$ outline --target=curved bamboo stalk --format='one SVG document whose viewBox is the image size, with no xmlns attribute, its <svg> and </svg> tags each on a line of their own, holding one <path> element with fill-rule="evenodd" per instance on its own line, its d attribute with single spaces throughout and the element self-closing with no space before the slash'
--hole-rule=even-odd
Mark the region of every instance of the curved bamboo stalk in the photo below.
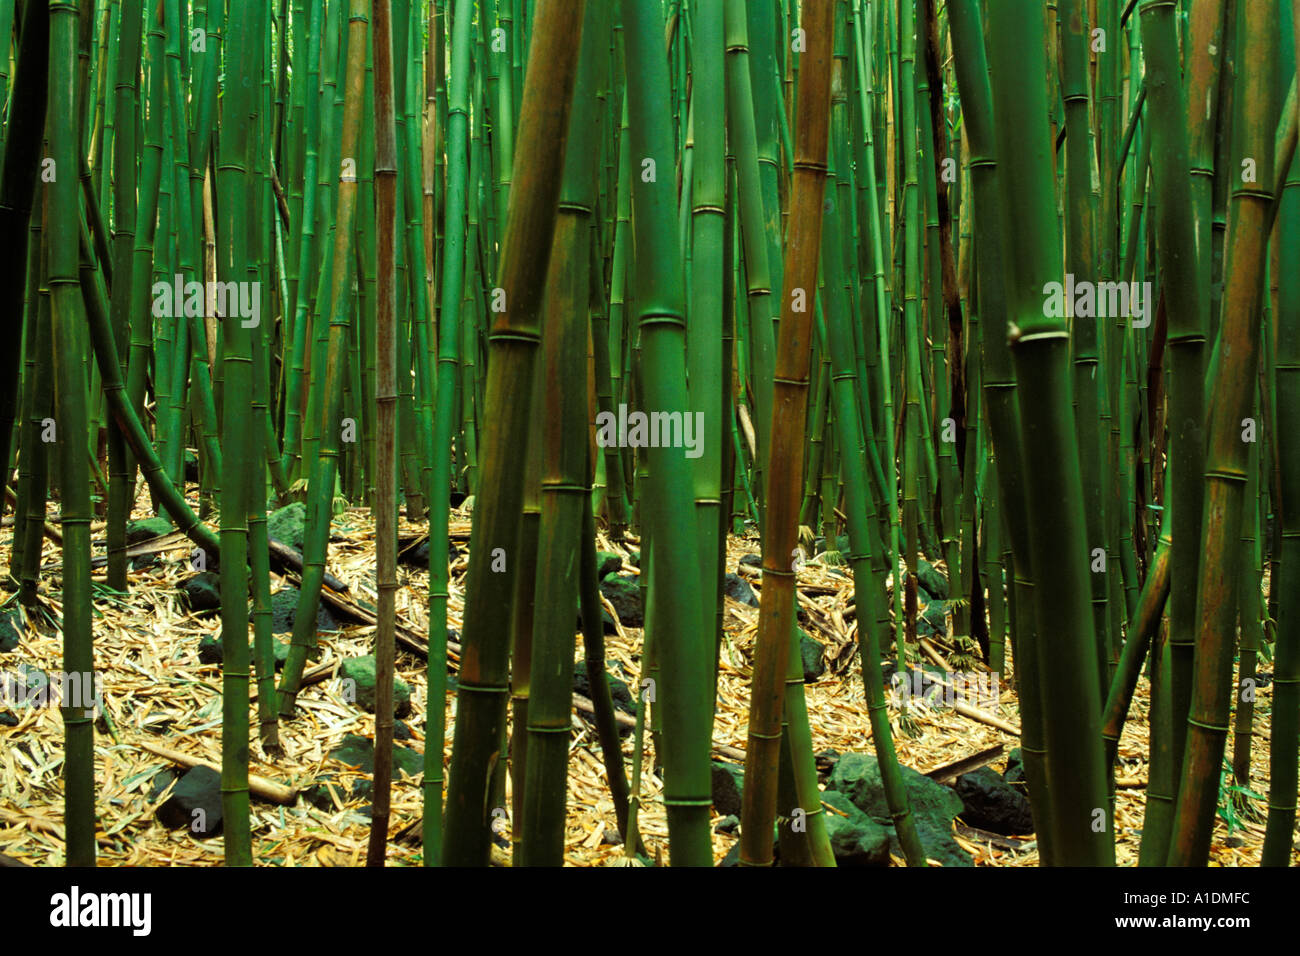
<svg viewBox="0 0 1300 956">
<path fill-rule="evenodd" d="M 625 841 L 632 841 L 629 831 L 629 792 L 620 739 L 606 671 L 602 611 L 597 578 L 597 562 L 594 515 L 588 498 L 584 510 L 582 532 L 583 536 L 580 575 L 580 601 L 583 624 L 584 661 L 595 714 L 596 727 L 619 830 Z M 642 847 L 633 847 L 638 852 L 644 852 Z"/>
<path fill-rule="evenodd" d="M 1118 749 L 1119 740 L 1144 661 L 1160 626 L 1163 610 L 1169 594 L 1171 543 L 1169 528 L 1171 511 L 1167 507 L 1162 518 L 1162 531 L 1154 561 L 1143 586 L 1129 634 L 1112 680 L 1103 714 L 1102 735 L 1105 741 L 1107 766 L 1112 772 Z M 1152 736 L 1160 736 L 1153 726 Z"/>
</svg>

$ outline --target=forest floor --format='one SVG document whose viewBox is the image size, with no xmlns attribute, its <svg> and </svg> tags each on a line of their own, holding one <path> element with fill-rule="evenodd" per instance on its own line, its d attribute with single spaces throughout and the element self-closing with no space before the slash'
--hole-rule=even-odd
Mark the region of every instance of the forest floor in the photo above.
<svg viewBox="0 0 1300 956">
<path fill-rule="evenodd" d="M 130 594 L 121 596 L 105 588 L 103 567 L 96 568 L 95 662 L 103 677 L 102 713 L 95 725 L 99 865 L 217 866 L 223 862 L 222 837 L 197 838 L 187 829 L 168 829 L 154 814 L 171 790 L 157 791 L 173 763 L 140 746 L 163 746 L 220 765 L 220 665 L 199 662 L 200 640 L 220 635 L 218 615 L 191 613 L 177 586 L 192 575 L 189 543 L 172 535 L 153 563 L 130 573 Z M 369 825 L 369 795 L 352 789 L 369 775 L 329 756 L 350 734 L 372 739 L 374 717 L 346 698 L 336 668 L 347 658 L 372 653 L 375 627 L 344 621 L 338 633 L 321 633 L 321 658 L 308 667 L 319 678 L 301 690 L 296 717 L 279 725 L 284 754 L 269 760 L 254 741 L 250 772 L 302 792 L 325 779 L 332 783 L 282 806 L 254 796 L 252 806 L 253 855 L 258 865 L 355 866 L 364 862 Z M 0 694 L 0 852 L 32 866 L 63 864 L 63 723 L 57 706 L 10 706 Z M 801 625 L 823 647 L 824 675 L 805 686 L 814 752 L 873 753 L 852 615 L 853 589 L 846 569 L 830 569 L 810 561 L 799 573 Z M 578 866 L 617 865 L 625 861 L 594 726 L 579 710 L 571 744 L 566 862 Z M 1001 773 L 1016 736 L 942 706 L 901 709 L 896 700 L 889 708 L 900 762 L 925 774 L 1001 746 L 990 768 Z M 727 598 L 714 742 L 715 758 L 743 764 L 751 657 L 758 609 Z M 1257 866 L 1263 841 L 1272 687 L 1270 682 L 1257 692 L 1250 790 L 1235 809 L 1219 808 L 1210 865 Z M 1141 679 L 1121 742 L 1115 815 L 1117 864 L 1136 865 L 1144 807 L 1149 684 Z M 41 590 L 42 615 L 25 618 L 17 650 L 0 656 L 0 676 L 15 674 L 24 664 L 54 674 L 61 666 L 59 549 L 46 539 Z M 336 514 L 327 569 L 347 585 L 350 598 L 364 606 L 375 602 L 373 525 L 365 508 Z M 388 863 L 420 865 L 421 785 L 395 769 Z M 1035 866 L 1039 861 L 1033 834 L 1003 837 L 970 828 L 958 816 L 953 837 L 978 866 Z M 410 687 L 409 739 L 396 744 L 423 752 L 426 702 L 425 661 L 399 644 L 396 670 Z M 649 857 L 668 861 L 667 827 L 660 795 L 662 784 L 646 758 L 640 826 Z M 421 637 L 427 634 L 427 572 L 402 563 L 399 567 L 398 623 Z M 605 641 L 608 672 L 632 688 L 639 682 L 640 630 L 622 627 Z M 452 513 L 453 543 L 461 550 L 453 565 L 449 625 L 459 631 L 467 563 L 469 513 Z M 1010 674 L 983 708 L 1014 729 L 1019 711 Z M 759 551 L 756 538 L 730 537 L 726 570 L 737 571 L 740 557 Z M 447 691 L 444 767 L 450 766 L 455 694 Z M 737 840 L 733 832 L 714 835 L 714 856 L 720 862 Z M 0 567 L 9 567 L 9 532 L 0 542 Z M 745 566 L 741 575 L 758 592 L 758 569 Z M 630 774 L 633 736 L 623 735 L 624 760 Z M 509 853 L 494 845 L 493 862 L 508 865 Z M 288 585 L 288 578 L 272 571 L 272 591 Z M 96 555 L 103 554 L 102 524 L 95 524 Z M 408 541 L 424 529 L 402 523 Z M 942 636 L 934 636 L 934 650 L 947 655 Z M 16 607 L 15 595 L 8 594 L 4 611 Z M 1271 664 L 1261 658 L 1260 672 L 1271 675 Z"/>
</svg>

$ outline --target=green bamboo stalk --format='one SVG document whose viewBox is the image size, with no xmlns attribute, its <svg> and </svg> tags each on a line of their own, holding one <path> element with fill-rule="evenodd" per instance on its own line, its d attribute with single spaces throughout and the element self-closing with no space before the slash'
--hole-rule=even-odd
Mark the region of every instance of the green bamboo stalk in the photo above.
<svg viewBox="0 0 1300 956">
<path fill-rule="evenodd" d="M 290 647 L 282 673 L 280 688 L 280 716 L 292 717 L 307 655 L 315 644 L 317 611 L 323 582 L 334 491 L 339 462 L 340 424 L 350 322 L 353 311 L 352 294 L 356 263 L 353 242 L 356 217 L 358 152 L 364 94 L 367 25 L 366 0 L 350 0 L 347 45 L 346 94 L 341 122 L 340 159 L 332 270 L 330 275 L 328 348 L 322 383 L 324 395 L 320 421 L 320 442 L 308 491 L 308 527 L 300 592 Z"/>
<path fill-rule="evenodd" d="M 1053 653 L 1039 655 L 1038 666 L 1046 747 L 1046 769 L 1053 864 L 1106 866 L 1114 860 L 1100 724 L 1100 698 L 1089 594 L 1083 506 L 1070 379 L 1065 375 L 1070 340 L 1063 321 L 1046 313 L 1043 287 L 1062 273 L 1059 247 L 1055 244 L 1054 199 L 1050 164 L 1046 92 L 1040 78 L 1046 74 L 1044 23 L 1002 4 L 989 8 L 989 34 L 995 68 L 992 79 L 998 153 L 1005 158 L 1006 176 L 999 176 L 1009 332 L 1020 408 L 1023 466 L 1032 477 L 1026 483 L 1026 503 L 1036 519 L 1029 533 L 1037 597 L 1034 610 L 1040 633 L 1055 632 Z"/>
<path fill-rule="evenodd" d="M 870 256 L 877 344 L 881 354 L 887 357 L 891 354 L 890 339 L 891 313 L 885 268 L 887 261 L 879 192 L 885 186 L 877 180 L 877 159 L 869 98 L 873 91 L 873 62 L 869 55 L 872 46 L 868 38 L 871 27 L 870 1 L 864 10 L 859 0 L 855 0 L 855 19 L 863 23 L 863 31 L 855 31 L 855 68 L 862 81 L 859 85 L 859 109 L 864 118 L 865 148 L 865 177 L 867 234 Z M 880 400 L 884 458 L 888 463 L 888 487 L 885 497 L 892 505 L 886 509 L 890 533 L 886 565 L 897 573 L 900 553 L 901 522 L 899 509 L 893 505 L 898 499 L 895 465 L 897 456 L 894 422 L 893 377 L 887 367 L 879 377 Z M 903 610 L 903 589 L 895 587 L 893 591 L 896 622 L 896 655 L 899 667 L 905 669 L 905 624 Z"/>
<path fill-rule="evenodd" d="M 722 378 L 722 318 L 725 199 L 724 99 L 725 93 L 723 5 L 701 4 L 693 19 L 692 61 L 693 65 L 691 112 L 695 117 L 692 217 L 690 322 L 686 325 L 687 373 L 691 383 L 717 382 Z M 695 460 L 692 477 L 695 503 L 697 552 L 703 604 L 702 632 L 712 632 L 719 609 L 718 552 L 726 549 L 720 523 L 722 442 L 700 435 L 701 453 Z M 691 411 L 696 421 L 714 425 L 710 433 L 720 436 L 723 419 L 723 392 L 703 387 L 691 388 Z"/>
<path fill-rule="evenodd" d="M 142 413 L 147 381 L 147 368 L 153 347 L 152 318 L 147 302 L 152 281 L 155 236 L 160 217 L 159 199 L 163 152 L 162 100 L 164 93 L 163 68 L 165 37 L 161 20 L 161 0 L 152 0 L 149 10 L 149 24 L 147 33 L 146 88 L 144 99 L 143 148 L 137 182 L 138 194 L 131 274 L 130 342 L 126 386 L 126 400 L 138 419 Z M 132 449 L 127 470 L 134 479 L 138 463 L 136 454 Z"/>
<path fill-rule="evenodd" d="M 1258 655 L 1262 640 L 1262 615 L 1264 611 L 1261 592 L 1262 556 L 1260 545 L 1260 478 L 1261 454 L 1258 438 L 1249 450 L 1244 507 L 1246 511 L 1242 524 L 1239 590 L 1237 601 L 1239 634 L 1238 655 L 1238 677 L 1234 693 L 1235 699 L 1232 756 L 1234 785 L 1248 790 L 1250 786 L 1253 727 Z"/>
<path fill-rule="evenodd" d="M 0 178 L 0 270 L 0 313 L 7 317 L 6 337 L 13 347 L 6 349 L 0 368 L 0 454 L 4 454 L 4 475 L 9 475 L 12 430 L 18 412 L 19 344 L 23 335 L 22 297 L 26 286 L 28 229 L 38 172 L 41 164 L 42 132 L 45 127 L 47 85 L 51 80 L 48 0 L 29 0 L 25 7 L 13 89 L 13 100 L 5 127 L 3 174 Z M 76 167 L 71 165 L 60 172 L 71 181 Z"/>
<path fill-rule="evenodd" d="M 51 452 L 44 438 L 46 422 L 52 409 L 53 389 L 51 363 L 43 359 L 51 354 L 50 294 L 47 282 L 49 252 L 40 242 L 42 217 L 32 217 L 34 235 L 29 246 L 31 280 L 29 302 L 30 317 L 27 333 L 23 404 L 26 413 L 22 426 L 20 456 L 20 479 L 27 473 L 25 483 L 20 480 L 20 492 L 15 509 L 15 527 L 11 577 L 19 582 L 19 603 L 30 609 L 37 607 L 39 576 L 43 547 Z"/>
<path fill-rule="evenodd" d="M 449 596 L 448 577 L 448 513 L 442 506 L 451 489 L 452 422 L 458 367 L 461 288 L 463 282 L 465 229 L 463 211 L 468 205 L 466 156 L 469 112 L 468 90 L 471 6 L 468 0 L 457 0 L 453 25 L 451 90 L 447 128 L 446 231 L 441 257 L 441 284 L 437 286 L 442 307 L 438 325 L 438 349 L 432 468 L 430 482 L 429 653 L 427 665 L 428 697 L 424 784 L 423 863 L 427 866 L 439 866 L 442 856 L 443 824 L 442 794 L 444 775 L 447 613 Z"/>
<path fill-rule="evenodd" d="M 0 5 L 0 37 L 5 38 L 0 44 L 4 54 L 0 58 L 0 102 L 8 102 L 10 79 L 11 81 L 9 51 L 11 50 L 10 41 L 12 37 L 15 13 L 13 0 L 4 0 Z M 3 155 L 8 132 L 7 128 L 0 131 L 0 155 Z"/>
<path fill-rule="evenodd" d="M 622 121 L 616 135 L 617 173 L 613 184 L 615 216 L 614 228 L 606 230 L 613 240 L 607 266 L 609 291 L 607 297 L 600 262 L 592 261 L 591 280 L 595 299 L 592 303 L 592 330 L 597 409 L 599 413 L 612 413 L 622 371 L 621 351 L 628 236 L 630 225 L 630 191 L 631 163 L 626 136 L 626 96 L 620 96 Z M 624 474 L 622 448 L 612 443 L 602 451 L 605 485 L 604 502 L 609 534 L 614 541 L 621 541 L 628 522 L 627 485 Z M 592 243 L 592 258 L 597 259 L 601 254 L 596 244 Z"/>
<path fill-rule="evenodd" d="M 323 244 L 320 249 L 320 281 L 311 300 L 311 310 L 305 332 L 308 344 L 304 360 L 308 382 L 302 428 L 301 459 L 309 464 L 304 468 L 309 483 L 320 445 L 323 408 L 328 401 L 323 370 L 328 362 L 330 293 L 334 270 L 334 256 L 325 251 L 333 249 L 337 240 L 337 225 L 330 215 L 336 204 L 336 173 L 343 157 L 338 146 L 338 132 L 345 96 L 341 82 L 346 83 L 347 55 L 347 31 L 341 27 L 343 3 L 330 3 L 326 9 L 325 48 L 322 54 L 321 130 L 318 138 L 322 148 L 318 167 L 317 196 L 317 217 L 327 223 Z"/>
<path fill-rule="evenodd" d="M 1170 681 L 1153 692 L 1171 694 L 1172 738 L 1169 751 L 1176 765 L 1181 761 L 1186 733 L 1196 621 L 1197 562 L 1201 551 L 1202 467 L 1205 446 L 1203 381 L 1205 336 L 1209 326 L 1207 290 L 1200 288 L 1207 264 L 1198 261 L 1197 223 L 1188 155 L 1188 141 L 1175 24 L 1176 5 L 1168 0 L 1147 0 L 1140 7 L 1150 122 L 1151 167 L 1155 196 L 1156 251 L 1168 306 L 1170 462 L 1173 478 L 1171 504 L 1173 508 L 1170 611 L 1169 664 Z M 1158 857 L 1173 821 L 1165 815 L 1163 801 L 1149 802 L 1143 829 L 1143 844 L 1150 840 Z M 1159 777 L 1164 771 L 1156 765 L 1152 776 Z"/>
<path fill-rule="evenodd" d="M 763 181 L 756 124 L 757 102 L 764 98 L 754 96 L 749 64 L 748 27 L 743 4 L 736 0 L 724 0 L 726 52 L 727 123 L 737 160 L 741 230 L 747 291 L 747 337 L 750 359 L 750 377 L 753 389 L 756 442 L 760 454 L 754 465 L 754 483 L 761 502 L 765 483 L 765 455 L 771 439 L 766 430 L 771 420 L 775 344 L 773 330 L 776 319 L 772 309 L 774 255 L 769 254 L 767 208 L 763 202 Z"/>
<path fill-rule="evenodd" d="M 863 442 L 857 371 L 853 360 L 851 319 L 838 280 L 839 264 L 836 244 L 840 235 L 840 209 L 833 197 L 837 164 L 828 171 L 831 182 L 827 192 L 826 213 L 823 219 L 825 256 L 822 261 L 827 274 L 826 347 L 834 365 L 832 392 L 835 407 L 834 420 L 840 443 L 849 451 L 839 458 L 844 479 L 845 501 L 857 613 L 859 653 L 872 737 L 891 816 L 909 866 L 926 866 L 926 855 L 919 838 L 894 747 L 880 666 L 880 637 L 889 632 L 876 627 L 883 599 L 882 582 L 874 576 L 871 566 L 868 486 L 863 456 L 855 450 Z M 832 97 L 843 95 L 838 83 L 832 86 Z"/>
<path fill-rule="evenodd" d="M 114 235 L 112 248 L 114 281 L 110 303 L 110 317 L 122 356 L 126 356 L 130 304 L 133 290 L 134 232 L 136 221 L 136 118 L 142 22 L 142 0 L 125 0 L 121 11 L 120 54 L 114 79 L 116 111 L 122 123 L 113 136 Z M 124 439 L 119 431 L 109 430 L 109 453 L 111 478 L 106 536 L 108 555 L 108 585 L 123 592 L 127 587 L 126 526 L 133 504 L 135 485 L 134 464 L 128 460 Z"/>
<path fill-rule="evenodd" d="M 488 858 L 490 825 L 493 819 L 487 791 L 505 720 L 508 619 L 517 552 L 514 548 L 522 487 L 519 449 L 527 447 L 528 404 L 510 398 L 531 389 L 539 334 L 538 321 L 557 198 L 578 55 L 571 42 L 582 30 L 583 3 L 539 3 L 529 57 L 534 64 L 546 62 L 548 70 L 530 70 L 523 91 L 514 191 L 497 283 L 504 300 L 490 332 L 481 485 L 473 520 L 456 722 L 442 862 L 452 865 L 486 865 Z M 468 17 L 468 5 L 457 4 L 462 20 Z M 453 22 L 453 30 L 468 29 L 468 23 Z"/>
<path fill-rule="evenodd" d="M 907 640 L 916 641 L 917 561 L 920 551 L 921 487 L 924 482 L 918 447 L 922 440 L 921 370 L 919 346 L 920 327 L 919 302 L 921 291 L 921 216 L 919 189 L 917 124 L 915 101 L 915 34 L 913 5 L 904 3 L 899 5 L 899 29 L 900 33 L 898 115 L 903 155 L 902 215 L 898 226 L 904 232 L 902 245 L 903 323 L 904 437 L 900 473 L 906 573 L 904 581 L 904 622 L 903 639 L 899 641 L 899 670 L 906 670 L 905 647 Z"/>
<path fill-rule="evenodd" d="M 932 450 L 937 443 L 936 463 L 940 505 L 936 516 L 940 530 L 940 545 L 948 569 L 951 592 L 965 601 L 970 596 L 964 582 L 970 571 L 962 567 L 959 514 L 967 424 L 964 355 L 964 322 L 957 283 L 952 241 L 952 218 L 949 191 L 941 176 L 945 163 L 943 97 L 936 5 L 932 0 L 924 0 L 918 18 L 921 52 L 916 65 L 916 91 L 924 107 L 917 111 L 920 149 L 931 161 L 919 164 L 925 211 L 926 253 L 929 277 L 927 295 L 931 339 L 933 408 L 932 423 L 936 426 L 927 444 Z M 953 610 L 955 636 L 964 637 L 970 633 L 969 608 L 959 601 Z M 952 439 L 943 436 L 951 420 Z"/>
<path fill-rule="evenodd" d="M 53 358 L 59 450 L 59 487 L 63 540 L 62 601 L 63 667 L 65 675 L 75 675 L 84 691 L 94 682 L 90 563 L 90 475 L 86 451 L 89 443 L 85 328 L 81 314 L 78 235 L 77 132 L 74 124 L 53 122 L 49 126 L 50 157 L 54 162 L 56 180 L 45 190 L 45 234 L 49 243 L 49 285 L 51 299 Z M 84 699 L 63 701 L 62 714 L 65 728 L 64 789 L 67 865 L 80 867 L 95 865 L 94 705 Z M 49 5 L 49 108 L 51 116 L 77 117 L 76 61 L 78 8 L 75 3 L 57 0 Z M 35 31 L 42 30 L 43 12 L 37 7 L 25 24 Z"/>
<path fill-rule="evenodd" d="M 1060 0 L 1059 43 L 1061 54 L 1061 92 L 1064 103 L 1066 139 L 1066 273 L 1084 281 L 1097 281 L 1097 199 L 1092 187 L 1096 157 L 1090 120 L 1091 102 L 1088 69 L 1089 24 L 1085 0 Z M 1109 618 L 1107 602 L 1110 574 L 1105 562 L 1107 551 L 1105 497 L 1102 493 L 1101 419 L 1105 374 L 1101 361 L 1099 328 L 1101 316 L 1073 317 L 1073 391 L 1076 404 L 1077 439 L 1084 501 L 1091 502 L 1085 513 L 1090 589 L 1100 690 L 1109 678 Z"/>
<path fill-rule="evenodd" d="M 246 318 L 232 307 L 221 317 L 224 365 L 223 414 L 227 425 L 221 477 L 221 635 L 223 656 L 222 755 L 221 781 L 225 858 L 227 867 L 252 865 L 248 772 L 249 723 L 248 718 L 249 675 L 248 630 L 248 515 L 255 476 L 264 475 L 250 428 L 235 425 L 259 420 L 253 414 L 252 326 L 260 323 L 261 315 Z M 249 120 L 256 110 L 252 79 L 261 70 L 260 50 L 267 31 L 258 11 L 242 11 L 231 20 L 231 48 L 250 52 L 226 70 L 225 104 L 232 122 L 220 140 L 215 174 L 226 227 L 218 233 L 217 270 L 223 281 L 240 282 L 248 275 L 250 202 L 249 151 L 257 148 Z"/>
<path fill-rule="evenodd" d="M 779 95 L 763 95 L 762 91 L 778 92 L 772 88 L 779 78 L 778 50 L 783 50 L 788 32 L 780 32 L 778 20 L 771 8 L 776 4 L 747 3 L 747 57 L 751 90 L 761 91 L 759 96 L 751 96 L 754 121 L 758 180 L 762 199 L 763 221 L 772 298 L 779 298 L 782 290 L 782 198 L 788 187 L 788 165 L 792 158 L 787 120 Z M 774 330 L 779 317 L 772 315 Z M 786 157 L 782 163 L 782 146 Z"/>
<path fill-rule="evenodd" d="M 1280 574 L 1271 580 L 1271 591 L 1278 596 L 1276 640 L 1274 648 L 1274 680 L 1272 724 L 1269 745 L 1269 778 L 1268 808 L 1261 866 L 1288 866 L 1291 862 L 1298 790 L 1297 753 L 1300 748 L 1300 615 L 1300 496 L 1300 444 L 1284 439 L 1300 428 L 1300 275 L 1297 270 L 1282 268 L 1277 275 L 1278 289 L 1274 313 L 1275 335 L 1274 392 L 1276 396 L 1276 446 L 1281 534 Z M 1292 159 L 1281 194 L 1276 231 L 1279 262 L 1291 262 L 1300 249 L 1300 162 Z M 1293 29 L 1300 24 L 1300 17 L 1293 17 Z"/>
<path fill-rule="evenodd" d="M 664 794 L 669 830 L 671 859 L 674 866 L 711 866 L 713 862 L 709 824 L 710 790 L 711 695 L 706 684 L 712 674 L 713 644 L 703 626 L 695 527 L 691 519 L 691 467 L 680 448 L 658 443 L 642 456 L 650 471 L 642 485 L 650 539 L 650 586 L 647 599 L 647 629 L 654 628 L 662 673 L 654 712 L 662 716 L 663 763 L 667 769 Z M 673 137 L 667 64 L 658 51 L 658 38 L 664 35 L 662 12 L 652 5 L 627 0 L 622 4 L 627 75 L 639 81 L 628 85 L 629 144 L 635 167 L 640 156 L 640 176 L 634 172 L 632 190 L 636 270 L 634 292 L 640 342 L 639 407 L 664 416 L 690 411 L 685 362 L 685 298 L 680 268 L 681 254 L 674 225 L 678 202 L 672 183 Z"/>
<path fill-rule="evenodd" d="M 317 175 L 319 160 L 317 137 L 322 128 L 320 101 L 316 88 L 321 66 L 321 22 L 325 0 L 312 0 L 308 37 L 304 91 L 304 128 L 305 150 L 303 174 L 302 228 L 297 238 L 297 274 L 299 278 L 292 324 L 292 343 L 289 356 L 285 398 L 286 407 L 284 431 L 284 468 L 291 479 L 296 477 L 301 452 L 300 441 L 303 398 L 301 392 L 307 339 L 309 296 L 314 284 L 310 281 L 317 217 Z"/>
<path fill-rule="evenodd" d="M 1221 88 L 1224 57 L 1230 52 L 1225 45 L 1225 29 L 1232 4 L 1226 0 L 1204 0 L 1189 7 L 1185 37 L 1187 41 L 1183 85 L 1186 91 L 1185 118 L 1188 178 L 1187 187 L 1191 205 L 1177 214 L 1190 217 L 1194 230 L 1190 237 L 1195 244 L 1198 266 L 1192 294 L 1208 304 L 1212 293 L 1210 261 L 1213 207 L 1216 176 L 1215 137 L 1229 104 L 1221 103 Z M 1143 9 L 1143 59 L 1148 57 L 1147 18 Z M 1189 604 L 1184 620 L 1191 620 L 1193 598 L 1181 598 Z M 1167 121 L 1153 109 L 1154 126 Z M 1164 50 L 1156 49 L 1157 63 L 1165 57 Z M 1206 315 L 1204 328 L 1209 329 L 1209 319 Z M 1167 119 L 1176 123 L 1178 114 Z M 1159 101 L 1153 97 L 1152 106 Z"/>
</svg>

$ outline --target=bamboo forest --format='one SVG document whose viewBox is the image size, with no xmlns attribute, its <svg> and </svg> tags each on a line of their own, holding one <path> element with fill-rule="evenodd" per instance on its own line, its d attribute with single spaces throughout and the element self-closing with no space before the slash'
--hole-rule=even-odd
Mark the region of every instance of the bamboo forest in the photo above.
<svg viewBox="0 0 1300 956">
<path fill-rule="evenodd" d="M 0 451 L 0 867 L 1285 867 L 1300 863 L 1300 162 L 1297 157 L 1300 0 L 0 0 Z"/>
</svg>

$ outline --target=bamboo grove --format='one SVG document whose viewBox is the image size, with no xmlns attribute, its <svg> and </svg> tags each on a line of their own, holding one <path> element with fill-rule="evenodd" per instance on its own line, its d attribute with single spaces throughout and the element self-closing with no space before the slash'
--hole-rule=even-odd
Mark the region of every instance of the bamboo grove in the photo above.
<svg viewBox="0 0 1300 956">
<path fill-rule="evenodd" d="M 581 639 L 602 759 L 628 861 L 647 859 L 638 824 L 648 772 L 661 774 L 672 865 L 714 865 L 710 774 L 729 535 L 761 535 L 762 589 L 749 690 L 740 863 L 790 865 L 832 865 L 799 661 L 797 577 L 810 560 L 851 576 L 863 715 L 907 865 L 927 865 L 892 736 L 904 729 L 885 682 L 921 665 L 917 590 L 922 558 L 943 564 L 952 586 L 952 659 L 1011 680 L 1042 864 L 1113 865 L 1117 745 L 1143 675 L 1149 685 L 1142 865 L 1205 866 L 1218 810 L 1266 775 L 1264 865 L 1293 863 L 1300 736 L 1300 446 L 1300 165 L 1296 159 L 1300 0 L 56 0 L 0 0 L 0 138 L 1 444 L 11 528 L 8 599 L 35 611 L 57 581 L 65 672 L 113 684 L 112 663 L 96 655 L 95 601 L 131 587 L 126 530 L 138 500 L 165 516 L 221 574 L 221 789 L 227 865 L 258 863 L 250 812 L 249 751 L 273 761 L 298 705 L 328 571 L 335 500 L 368 506 L 375 523 L 376 760 L 369 864 L 383 865 L 391 830 L 392 673 L 397 652 L 427 655 L 422 837 L 426 865 L 485 865 L 503 813 L 516 866 L 563 863 L 576 640 Z M 606 680 L 596 530 L 639 547 L 645 622 L 631 758 L 625 759 Z M 66 863 L 96 861 L 96 713 L 64 706 Z M 428 529 L 428 632 L 396 648 L 398 514 Z M 450 629 L 449 503 L 473 496 L 473 526 L 459 643 Z M 270 621 L 272 567 L 301 579 L 291 645 L 277 681 Z M 296 500 L 308 508 L 302 553 L 268 535 L 268 512 Z M 1250 763 L 1262 669 L 1273 679 L 1267 770 Z M 42 567 L 42 539 L 54 528 L 62 567 Z M 443 712 L 454 675 L 454 723 Z"/>
</svg>

